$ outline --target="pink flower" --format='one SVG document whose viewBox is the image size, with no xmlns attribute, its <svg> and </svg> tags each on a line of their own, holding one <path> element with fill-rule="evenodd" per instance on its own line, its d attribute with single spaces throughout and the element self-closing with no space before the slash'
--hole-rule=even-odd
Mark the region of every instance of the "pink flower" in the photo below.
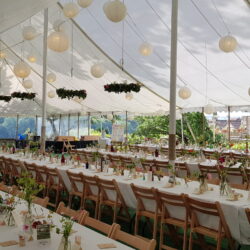
<svg viewBox="0 0 250 250">
<path fill-rule="evenodd" d="M 224 163 L 225 161 L 225 157 L 220 157 L 219 160 L 220 163 Z"/>
<path fill-rule="evenodd" d="M 29 225 L 23 225 L 23 230 L 26 231 L 29 229 Z"/>
</svg>

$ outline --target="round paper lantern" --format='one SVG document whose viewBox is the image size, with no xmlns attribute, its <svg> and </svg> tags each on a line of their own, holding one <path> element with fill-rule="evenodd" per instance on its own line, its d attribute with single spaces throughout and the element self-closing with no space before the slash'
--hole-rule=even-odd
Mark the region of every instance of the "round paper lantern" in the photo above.
<svg viewBox="0 0 250 250">
<path fill-rule="evenodd" d="M 92 64 L 91 71 L 92 76 L 97 77 L 95 78 L 99 78 L 103 76 L 105 72 L 104 67 L 100 64 L 97 63 L 93 65 Z"/>
<path fill-rule="evenodd" d="M 29 62 L 33 63 L 37 61 L 37 59 L 35 55 L 33 54 L 29 54 L 27 58 Z"/>
<path fill-rule="evenodd" d="M 108 120 L 112 120 L 113 119 L 113 115 L 112 114 L 108 114 L 107 117 Z"/>
<path fill-rule="evenodd" d="M 82 7 L 82 8 L 86 8 L 92 4 L 93 0 L 78 0 L 78 5 Z"/>
<path fill-rule="evenodd" d="M 22 84 L 24 88 L 28 89 L 32 88 L 33 84 L 33 81 L 29 79 L 25 79 L 27 80 L 24 80 Z"/>
<path fill-rule="evenodd" d="M 48 37 L 48 48 L 49 48 L 54 51 L 58 52 L 62 52 L 66 51 L 69 47 L 69 39 L 67 35 L 63 32 L 59 32 L 55 31 L 57 32 L 52 32 Z"/>
<path fill-rule="evenodd" d="M 231 52 L 235 50 L 237 46 L 237 40 L 232 36 L 228 35 L 223 37 L 219 40 L 219 48 L 223 51 L 227 53 Z"/>
<path fill-rule="evenodd" d="M 132 100 L 133 98 L 133 94 L 129 92 L 125 94 L 127 95 L 125 96 L 127 100 Z"/>
<path fill-rule="evenodd" d="M 180 98 L 184 99 L 188 99 L 191 95 L 191 91 L 188 87 L 184 86 L 185 87 L 181 87 L 178 92 Z"/>
<path fill-rule="evenodd" d="M 28 64 L 22 61 L 18 62 L 18 63 L 14 65 L 14 70 L 13 68 L 14 73 L 17 77 L 24 78 L 28 77 L 30 75 L 31 71 L 31 70 Z"/>
<path fill-rule="evenodd" d="M 37 35 L 36 30 L 33 26 L 25 26 L 23 29 L 22 33 L 24 40 L 33 40 L 36 36 Z"/>
<path fill-rule="evenodd" d="M 56 81 L 56 75 L 53 73 L 49 73 L 47 76 L 47 81 L 50 83 L 52 83 Z"/>
<path fill-rule="evenodd" d="M 0 50 L 0 59 L 5 59 L 7 54 L 6 53 L 3 49 L 1 52 Z"/>
<path fill-rule="evenodd" d="M 76 96 L 72 99 L 76 102 L 81 103 L 82 99 Z"/>
<path fill-rule="evenodd" d="M 148 43 L 143 43 L 139 48 L 139 50 L 140 54 L 144 56 L 148 56 L 152 54 L 153 50 L 153 47 Z"/>
<path fill-rule="evenodd" d="M 63 8 L 63 12 L 66 17 L 70 18 L 74 18 L 79 12 L 79 8 L 77 4 L 73 2 L 68 2 L 70 3 L 66 3 Z"/>
<path fill-rule="evenodd" d="M 213 114 L 214 113 L 214 109 L 213 105 L 209 104 L 207 104 L 204 108 L 204 113 L 209 114 Z"/>
<path fill-rule="evenodd" d="M 65 31 L 65 28 L 63 24 L 65 24 L 65 21 L 61 19 L 56 19 L 58 20 L 54 21 L 53 25 L 53 29 L 58 32 L 61 31 Z"/>
<path fill-rule="evenodd" d="M 123 20 L 126 16 L 127 12 L 127 8 L 126 7 L 121 1 L 117 0 L 112 0 L 114 1 L 109 1 L 104 4 L 103 9 L 106 16 L 110 21 L 115 22 L 119 22 Z"/>
<path fill-rule="evenodd" d="M 50 98 L 54 98 L 55 96 L 55 91 L 54 90 L 50 90 L 48 93 L 48 97 Z"/>
</svg>

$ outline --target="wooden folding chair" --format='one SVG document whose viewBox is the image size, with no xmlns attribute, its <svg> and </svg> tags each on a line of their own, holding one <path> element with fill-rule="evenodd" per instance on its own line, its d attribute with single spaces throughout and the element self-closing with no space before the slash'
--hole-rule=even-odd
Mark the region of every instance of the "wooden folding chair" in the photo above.
<svg viewBox="0 0 250 250">
<path fill-rule="evenodd" d="M 40 166 L 35 164 L 34 167 L 35 167 L 36 175 L 36 183 L 40 185 L 43 185 L 44 186 L 43 193 L 43 197 L 45 197 L 47 189 L 47 170 L 46 166 Z"/>
<path fill-rule="evenodd" d="M 154 164 L 157 171 L 161 170 L 165 172 L 166 172 L 167 168 L 168 169 L 167 167 L 169 163 L 169 161 L 167 160 L 155 160 Z"/>
<path fill-rule="evenodd" d="M 122 162 L 121 161 L 121 157 L 119 156 L 110 154 L 109 157 L 110 162 L 112 167 L 116 167 L 114 168 L 120 167 Z"/>
<path fill-rule="evenodd" d="M 35 204 L 39 205 L 43 207 L 47 208 L 47 206 L 49 202 L 49 197 L 42 198 L 38 197 L 35 197 L 32 202 Z"/>
<path fill-rule="evenodd" d="M 168 157 L 168 152 L 169 152 L 168 148 L 162 147 L 161 147 L 160 151 L 160 155 L 162 155 L 166 157 Z"/>
<path fill-rule="evenodd" d="M 88 215 L 88 212 L 84 210 L 78 210 L 78 211 L 71 209 L 68 207 L 67 208 L 63 202 L 60 202 L 57 208 L 56 213 L 60 214 L 60 215 L 68 217 L 76 221 L 80 224 L 81 224 L 81 222 L 86 215 Z"/>
<path fill-rule="evenodd" d="M 136 145 L 129 145 L 129 149 L 130 151 L 135 153 L 138 152 L 138 149 Z"/>
<path fill-rule="evenodd" d="M 247 187 L 249 190 L 250 186 L 250 168 L 244 168 L 245 178 L 246 176 Z"/>
<path fill-rule="evenodd" d="M 219 173 L 218 166 L 214 165 L 216 166 L 207 165 L 203 164 L 198 164 L 198 167 L 201 173 L 201 174 L 205 175 L 205 174 L 209 173 L 213 176 L 211 177 L 214 178 L 218 179 L 219 177 Z"/>
<path fill-rule="evenodd" d="M 220 250 L 221 248 L 222 239 L 225 238 L 228 240 L 229 245 L 229 249 L 234 250 L 235 248 L 235 244 L 226 221 L 222 210 L 219 202 L 211 203 L 196 200 L 189 197 L 185 196 L 185 200 L 190 214 L 191 215 L 190 230 L 189 246 L 189 250 L 193 250 L 192 249 L 193 236 L 192 238 L 193 233 L 197 233 L 198 238 L 201 244 L 202 249 L 208 249 L 205 241 L 204 236 L 207 236 L 215 239 L 217 242 L 216 250 Z M 207 226 L 206 221 L 201 222 L 198 216 L 202 214 L 216 219 L 216 216 L 219 221 L 218 225 L 218 229 L 211 228 Z"/>
<path fill-rule="evenodd" d="M 12 179 L 12 183 L 17 183 L 17 179 L 19 179 L 24 172 L 27 171 L 24 167 L 22 163 L 18 160 L 11 160 L 11 167 L 12 175 L 11 173 Z"/>
<path fill-rule="evenodd" d="M 116 224 L 115 223 L 111 237 L 111 238 L 124 243 L 136 249 L 141 250 L 155 250 L 156 244 L 156 240 L 154 239 L 149 240 L 144 238 L 133 235 L 130 234 L 125 232 L 120 229 L 120 225 Z"/>
<path fill-rule="evenodd" d="M 245 211 L 249 222 L 250 224 L 250 208 L 246 208 Z"/>
<path fill-rule="evenodd" d="M 215 159 L 215 152 L 213 151 L 208 151 L 204 150 L 202 151 L 204 156 L 205 156 L 206 159 Z"/>
<path fill-rule="evenodd" d="M 175 163 L 175 167 L 177 171 L 179 177 L 181 172 L 182 174 L 183 172 L 185 173 L 185 177 L 190 177 L 191 173 L 190 175 L 190 171 L 186 162 L 180 162 L 178 163 L 179 162 Z"/>
<path fill-rule="evenodd" d="M 0 185 L 0 191 L 2 191 L 6 193 L 8 193 L 14 195 L 15 195 L 16 191 L 18 188 L 16 185 L 10 186 L 5 185 L 4 182 L 1 182 Z"/>
<path fill-rule="evenodd" d="M 153 225 L 153 238 L 156 239 L 158 222 L 161 216 L 160 209 L 160 205 L 156 190 L 153 188 L 144 188 L 136 186 L 132 183 L 131 182 L 131 187 L 136 198 L 137 202 L 136 214 L 135 225 L 135 235 L 138 235 L 138 224 L 141 216 L 147 217 L 148 222 L 150 218 L 154 220 Z M 145 204 L 147 202 L 153 204 L 154 209 L 153 207 L 152 209 L 148 208 Z"/>
<path fill-rule="evenodd" d="M 122 216 L 119 216 L 119 218 L 124 219 L 127 221 L 130 221 L 130 215 L 124 199 L 120 191 L 117 183 L 115 179 L 111 180 L 106 180 L 98 178 L 98 182 L 100 189 L 100 193 L 99 208 L 98 217 L 99 221 L 101 219 L 102 207 L 104 205 L 111 207 L 114 211 L 113 212 L 113 222 L 116 222 L 119 212 L 123 212 L 126 217 Z"/>
<path fill-rule="evenodd" d="M 84 177 L 82 173 L 74 173 L 67 170 L 66 172 L 71 183 L 71 189 L 69 192 L 69 207 L 71 207 L 73 197 L 76 196 L 80 198 L 80 208 L 83 208 L 84 194 Z"/>
<path fill-rule="evenodd" d="M 122 166 L 122 167 L 126 168 L 134 164 L 133 163 L 133 162 L 131 158 L 129 157 L 125 157 L 121 156 L 120 159 Z"/>
<path fill-rule="evenodd" d="M 179 246 L 178 236 L 177 232 L 176 227 L 181 228 L 182 228 L 184 232 L 182 249 L 186 250 L 187 246 L 187 233 L 189 224 L 188 215 L 188 211 L 184 197 L 184 194 L 179 195 L 164 193 L 157 190 L 157 195 L 160 201 L 161 205 L 162 216 L 161 217 L 160 244 L 159 250 L 168 248 L 164 243 L 164 226 L 165 224 L 169 228 L 169 232 L 172 237 L 173 241 Z M 173 210 L 175 210 L 176 208 L 179 212 L 181 218 L 175 216 L 177 215 L 173 215 Z"/>
<path fill-rule="evenodd" d="M 146 160 L 142 160 L 141 163 L 144 169 L 147 170 L 152 166 L 152 168 L 155 168 L 155 160 L 153 159 L 154 160 L 150 160 L 144 159 Z"/>
<path fill-rule="evenodd" d="M 97 218 L 99 205 L 100 194 L 100 190 L 98 182 L 98 177 L 96 176 L 89 176 L 83 175 L 84 183 L 84 188 L 83 203 L 83 207 L 86 208 L 86 200 L 89 200 L 93 202 L 91 203 L 95 203 L 95 215 L 94 213 L 95 218 Z"/>
<path fill-rule="evenodd" d="M 13 184 L 12 171 L 12 160 L 7 158 L 4 158 L 4 174 L 5 178 L 4 176 L 5 183 L 7 183 L 11 185 Z"/>
<path fill-rule="evenodd" d="M 5 177 L 5 164 L 4 160 L 5 158 L 1 156 L 0 157 L 0 169 L 1 181 L 6 182 Z"/>
<path fill-rule="evenodd" d="M 30 177 L 34 178 L 35 180 L 36 178 L 36 164 L 32 163 L 31 164 L 29 163 L 24 162 L 24 165 L 28 172 Z"/>
<path fill-rule="evenodd" d="M 179 156 L 183 155 L 183 149 L 176 149 L 176 157 L 181 157 Z"/>
<path fill-rule="evenodd" d="M 227 171 L 227 178 L 229 183 L 232 184 L 243 184 L 244 182 L 245 177 L 241 167 L 235 168 L 237 167 L 228 167 L 224 169 Z"/>
</svg>

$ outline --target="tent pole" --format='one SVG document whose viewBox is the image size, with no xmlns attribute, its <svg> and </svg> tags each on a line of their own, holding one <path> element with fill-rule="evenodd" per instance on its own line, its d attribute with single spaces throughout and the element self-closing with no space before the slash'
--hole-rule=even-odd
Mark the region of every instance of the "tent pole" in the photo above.
<svg viewBox="0 0 250 250">
<path fill-rule="evenodd" d="M 125 129 L 126 133 L 126 142 L 128 139 L 128 111 L 126 111 L 125 116 L 126 122 L 125 120 L 125 125 L 126 131 Z"/>
<path fill-rule="evenodd" d="M 204 107 L 202 107 L 202 129 L 203 143 L 203 147 L 205 144 L 205 120 Z"/>
<path fill-rule="evenodd" d="M 19 115 L 17 115 L 16 124 L 16 137 L 15 135 L 17 141 L 18 138 L 18 134 L 19 124 Z"/>
<path fill-rule="evenodd" d="M 38 122 L 38 116 L 36 114 L 35 121 L 35 134 L 37 137 L 38 128 L 37 130 Z"/>
<path fill-rule="evenodd" d="M 177 63 L 177 41 L 178 19 L 178 0 L 172 0 L 172 5 L 171 26 L 171 55 L 170 76 L 170 111 L 169 132 L 169 163 L 174 166 L 175 162 L 176 154 L 175 150 L 176 146 L 176 85 Z"/>
<path fill-rule="evenodd" d="M 90 113 L 88 113 L 88 135 L 90 135 Z"/>
<path fill-rule="evenodd" d="M 103 125 L 102 121 L 103 123 L 102 118 L 102 114 L 101 116 L 101 120 L 100 118 L 101 123 L 100 126 L 101 129 L 101 133 L 102 135 Z"/>
<path fill-rule="evenodd" d="M 77 130 L 77 134 L 79 140 L 79 132 L 80 118 L 80 113 L 78 113 L 78 118 L 77 123 L 78 125 Z"/>
<path fill-rule="evenodd" d="M 230 117 L 230 113 L 231 109 L 229 105 L 228 108 L 228 140 L 230 144 L 231 138 L 231 128 Z"/>
<path fill-rule="evenodd" d="M 42 118 L 41 137 L 41 145 L 40 149 L 41 153 L 44 153 L 45 151 L 46 131 L 46 107 L 47 87 L 47 46 L 48 26 L 48 9 L 47 7 L 44 11 L 44 25 L 43 44 L 43 84 L 42 103 Z"/>
<path fill-rule="evenodd" d="M 60 137 L 61 129 L 61 113 L 59 116 L 59 135 Z"/>
<path fill-rule="evenodd" d="M 184 146 L 184 137 L 183 124 L 183 114 L 181 114 L 181 130 L 182 142 L 182 146 Z"/>
<path fill-rule="evenodd" d="M 70 134 L 70 114 L 68 114 L 68 137 Z"/>
</svg>

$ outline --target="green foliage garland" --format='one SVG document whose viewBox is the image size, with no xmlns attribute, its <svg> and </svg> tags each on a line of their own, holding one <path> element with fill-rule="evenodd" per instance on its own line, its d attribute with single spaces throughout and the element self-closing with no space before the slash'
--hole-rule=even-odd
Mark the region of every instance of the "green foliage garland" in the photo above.
<svg viewBox="0 0 250 250">
<path fill-rule="evenodd" d="M 18 98 L 22 100 L 27 99 L 29 100 L 33 100 L 35 98 L 36 94 L 36 93 L 19 92 L 13 92 L 11 95 L 12 98 Z"/>
<path fill-rule="evenodd" d="M 114 83 L 104 85 L 104 90 L 108 92 L 120 93 L 124 92 L 127 93 L 132 91 L 137 92 L 139 92 L 141 87 L 141 84 L 137 83 L 128 83 L 130 84 L 124 83 L 118 83 L 114 82 Z"/>
<path fill-rule="evenodd" d="M 9 102 L 11 100 L 11 96 L 6 96 L 0 95 L 0 100 L 2 101 Z"/>
<path fill-rule="evenodd" d="M 67 90 L 63 88 L 61 88 L 56 90 L 58 96 L 62 99 L 66 99 L 66 98 L 70 99 L 74 97 L 79 97 L 77 98 L 85 99 L 87 95 L 85 90 Z"/>
</svg>

